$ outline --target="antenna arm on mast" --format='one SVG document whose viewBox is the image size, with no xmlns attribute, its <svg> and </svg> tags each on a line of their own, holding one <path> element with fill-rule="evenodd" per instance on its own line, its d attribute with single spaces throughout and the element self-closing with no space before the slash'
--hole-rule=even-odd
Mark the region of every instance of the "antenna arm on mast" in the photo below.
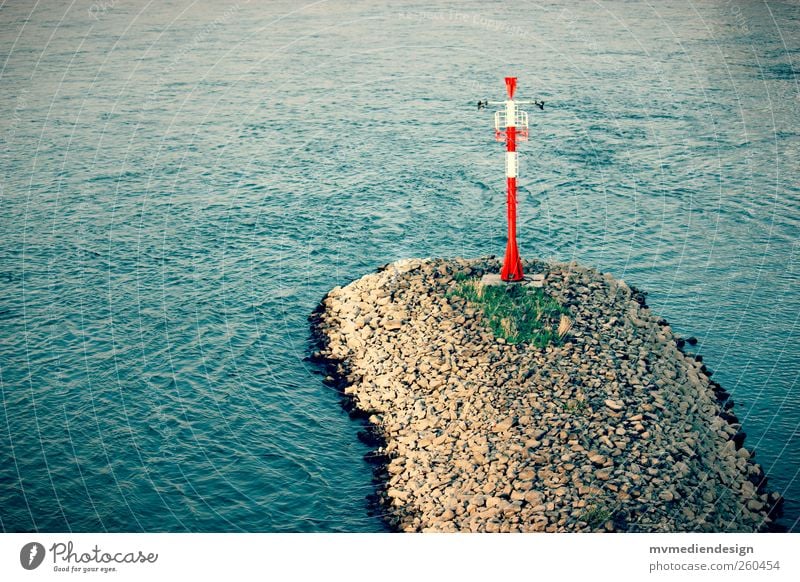
<svg viewBox="0 0 800 582">
<path fill-rule="evenodd" d="M 485 99 L 483 100 L 479 100 L 477 103 L 478 110 L 481 110 L 485 108 L 490 105 L 495 106 L 501 106 L 505 105 L 505 101 L 489 101 Z"/>
<path fill-rule="evenodd" d="M 505 106 L 506 101 L 489 101 L 484 99 L 477 102 L 478 111 L 485 108 L 490 105 L 493 106 Z M 543 111 L 545 102 L 541 100 L 515 100 L 514 103 L 521 105 L 526 105 L 531 104 L 536 106 Z"/>
<path fill-rule="evenodd" d="M 519 101 L 515 101 L 516 103 L 521 104 L 531 104 L 535 105 L 541 109 L 542 111 L 544 107 L 544 101 L 540 100 L 521 100 Z"/>
</svg>

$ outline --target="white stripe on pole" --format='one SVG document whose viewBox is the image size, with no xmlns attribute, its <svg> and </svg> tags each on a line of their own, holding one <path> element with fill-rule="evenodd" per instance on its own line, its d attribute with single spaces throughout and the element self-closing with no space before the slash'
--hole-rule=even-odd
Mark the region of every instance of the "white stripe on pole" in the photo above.
<svg viewBox="0 0 800 582">
<path fill-rule="evenodd" d="M 517 152 L 506 152 L 506 174 L 507 178 L 517 178 Z"/>
<path fill-rule="evenodd" d="M 516 108 L 514 100 L 506 101 L 506 127 L 515 127 L 516 115 Z"/>
</svg>

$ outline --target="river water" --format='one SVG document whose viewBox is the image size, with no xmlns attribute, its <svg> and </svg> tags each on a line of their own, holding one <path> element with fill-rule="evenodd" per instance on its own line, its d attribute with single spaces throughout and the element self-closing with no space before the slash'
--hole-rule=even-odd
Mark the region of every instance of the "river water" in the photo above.
<svg viewBox="0 0 800 582">
<path fill-rule="evenodd" d="M 732 393 L 751 448 L 787 501 L 784 525 L 795 530 L 800 512 L 800 405 L 798 331 L 800 264 L 800 9 L 796 2 L 516 2 L 403 3 L 355 1 L 75 2 L 11 2 L 0 7 L 0 169 L 0 530 L 14 531 L 382 531 L 382 520 L 367 511 L 372 476 L 353 422 L 305 359 L 309 346 L 308 315 L 326 291 L 400 257 L 501 255 L 504 249 L 503 145 L 494 143 L 491 114 L 474 107 L 478 98 L 503 99 L 503 76 L 519 76 L 518 97 L 545 99 L 545 111 L 531 110 L 531 141 L 521 149 L 519 241 L 523 256 L 582 262 L 650 291 L 649 304 L 682 334 L 695 336 L 714 377 Z"/>
</svg>

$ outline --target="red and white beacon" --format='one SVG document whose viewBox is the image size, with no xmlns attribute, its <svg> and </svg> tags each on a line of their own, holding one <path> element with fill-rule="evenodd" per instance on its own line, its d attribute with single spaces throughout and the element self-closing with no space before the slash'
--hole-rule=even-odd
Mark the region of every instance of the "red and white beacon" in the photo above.
<svg viewBox="0 0 800 582">
<path fill-rule="evenodd" d="M 543 110 L 544 102 L 537 100 L 514 100 L 517 77 L 505 77 L 508 99 L 505 101 L 478 101 L 478 110 L 482 109 L 489 105 L 504 107 L 495 113 L 495 141 L 506 141 L 506 150 L 507 208 L 508 230 L 508 239 L 504 262 L 501 273 L 501 280 L 508 282 L 522 281 L 524 277 L 516 240 L 516 183 L 519 167 L 519 162 L 516 147 L 518 142 L 528 141 L 529 133 L 528 114 L 517 107 L 522 104 L 533 104 Z"/>
</svg>

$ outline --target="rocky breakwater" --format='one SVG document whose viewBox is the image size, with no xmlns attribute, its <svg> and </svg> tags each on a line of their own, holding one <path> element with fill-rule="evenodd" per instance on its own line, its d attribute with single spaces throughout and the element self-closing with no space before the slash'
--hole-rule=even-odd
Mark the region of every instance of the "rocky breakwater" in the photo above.
<svg viewBox="0 0 800 582">
<path fill-rule="evenodd" d="M 526 272 L 539 274 L 537 301 L 550 300 L 552 310 L 540 313 L 536 341 L 517 332 L 524 323 L 494 317 L 492 307 L 482 303 L 480 276 L 499 270 L 497 260 L 403 260 L 328 293 L 311 318 L 321 347 L 313 356 L 327 366 L 328 381 L 339 386 L 351 408 L 362 413 L 376 442 L 379 464 L 377 498 L 392 528 L 402 531 L 645 531 L 672 532 L 689 531 L 744 532 L 769 530 L 780 508 L 781 496 L 766 491 L 766 477 L 748 450 L 728 393 L 712 380 L 700 358 L 683 351 L 686 342 L 674 335 L 667 322 L 649 311 L 642 293 L 609 275 L 570 264 L 526 263 Z"/>
</svg>

